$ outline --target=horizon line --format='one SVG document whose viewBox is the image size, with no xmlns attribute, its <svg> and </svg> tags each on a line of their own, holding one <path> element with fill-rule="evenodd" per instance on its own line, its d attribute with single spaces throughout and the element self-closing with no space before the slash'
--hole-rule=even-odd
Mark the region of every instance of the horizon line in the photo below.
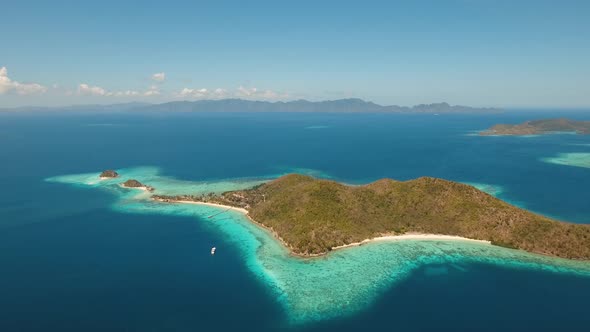
<svg viewBox="0 0 590 332">
<path fill-rule="evenodd" d="M 223 101 L 231 101 L 254 102 L 274 104 L 285 104 L 297 102 L 322 103 L 325 102 L 350 101 L 360 101 L 367 104 L 372 104 L 382 107 L 389 107 L 412 108 L 418 106 L 424 106 L 444 104 L 454 107 L 466 107 L 478 109 L 527 110 L 548 110 L 552 109 L 569 110 L 590 110 L 590 105 L 586 106 L 560 106 L 556 105 L 548 106 L 533 105 L 523 106 L 473 106 L 462 104 L 452 104 L 446 101 L 442 101 L 427 103 L 420 103 L 411 105 L 389 104 L 380 104 L 370 100 L 366 100 L 362 98 L 354 97 L 348 98 L 331 99 L 315 100 L 311 100 L 302 98 L 290 100 L 275 100 L 253 99 L 234 98 L 206 99 L 191 100 L 187 99 L 158 102 L 144 102 L 135 100 L 133 101 L 114 103 L 91 103 L 69 104 L 51 106 L 43 105 L 4 106 L 0 106 L 0 110 L 14 110 L 36 108 L 50 109 L 59 108 L 90 107 L 104 107 L 122 105 L 128 105 L 137 104 L 141 106 L 155 106 L 176 103 L 220 102 Z"/>
</svg>

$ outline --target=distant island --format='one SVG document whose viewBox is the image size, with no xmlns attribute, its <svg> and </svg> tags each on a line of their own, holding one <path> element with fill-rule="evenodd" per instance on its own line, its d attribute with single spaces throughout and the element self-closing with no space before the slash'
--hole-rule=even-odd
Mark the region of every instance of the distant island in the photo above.
<svg viewBox="0 0 590 332">
<path fill-rule="evenodd" d="M 321 101 L 296 100 L 287 102 L 279 101 L 274 102 L 237 99 L 203 100 L 193 101 L 179 101 L 156 104 L 130 103 L 107 105 L 84 105 L 50 108 L 42 107 L 25 107 L 6 109 L 0 109 L 0 111 L 18 111 L 23 112 L 46 111 L 89 112 L 97 111 L 104 112 L 125 112 L 129 111 L 138 112 L 307 112 L 330 113 L 428 113 L 433 114 L 456 113 L 496 113 L 502 110 L 495 108 L 481 108 L 455 105 L 451 105 L 445 102 L 415 105 L 410 107 L 393 105 L 385 106 L 355 98 L 337 100 Z"/>
<path fill-rule="evenodd" d="M 498 135 L 532 135 L 545 134 L 555 132 L 573 132 L 586 135 L 590 133 L 590 121 L 580 121 L 561 118 L 559 119 L 547 119 L 528 121 L 521 124 L 497 124 L 486 130 L 480 132 L 479 134 L 483 136 Z"/>
<path fill-rule="evenodd" d="M 410 107 L 393 105 L 385 106 L 355 98 L 314 102 L 305 100 L 299 100 L 284 102 L 253 101 L 237 99 L 211 100 L 171 102 L 157 105 L 147 106 L 143 110 L 173 111 L 188 112 L 204 111 L 227 112 L 317 112 L 340 113 L 461 113 L 484 112 L 499 112 L 499 109 L 491 108 L 478 108 L 463 106 L 453 106 L 445 102 L 439 103 L 417 105 Z"/>
<path fill-rule="evenodd" d="M 152 192 L 153 190 L 154 192 L 155 188 L 143 184 L 137 180 L 133 179 L 130 179 L 121 184 L 121 186 L 125 188 L 140 189 Z"/>
<path fill-rule="evenodd" d="M 403 182 L 385 178 L 363 186 L 349 186 L 328 180 L 316 179 L 305 175 L 291 174 L 247 190 L 232 191 L 217 195 L 212 194 L 199 196 L 181 195 L 177 196 L 157 195 L 151 197 L 157 201 L 173 203 L 216 204 L 244 212 L 256 223 L 268 229 L 295 254 L 305 256 L 321 255 L 338 248 L 362 243 L 375 238 L 408 234 L 437 235 L 487 241 L 494 245 L 524 250 L 530 252 L 572 259 L 590 260 L 590 225 L 575 224 L 556 221 L 513 206 L 469 185 L 435 178 L 425 177 Z"/>
<path fill-rule="evenodd" d="M 104 170 L 99 176 L 100 179 L 106 179 L 113 178 L 117 178 L 119 175 L 116 171 L 112 170 Z"/>
</svg>

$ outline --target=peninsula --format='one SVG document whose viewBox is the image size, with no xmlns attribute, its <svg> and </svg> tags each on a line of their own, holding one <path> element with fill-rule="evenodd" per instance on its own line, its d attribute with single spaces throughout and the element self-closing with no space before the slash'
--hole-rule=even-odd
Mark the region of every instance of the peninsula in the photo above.
<svg viewBox="0 0 590 332">
<path fill-rule="evenodd" d="M 578 134 L 590 134 L 590 121 L 579 121 L 560 118 L 562 119 L 548 119 L 529 121 L 519 124 L 497 124 L 486 130 L 480 132 L 479 134 L 483 136 L 504 135 L 517 135 L 515 136 L 545 134 L 555 132 L 574 132 Z"/>
<path fill-rule="evenodd" d="M 590 225 L 575 224 L 556 221 L 513 206 L 471 186 L 441 179 L 425 177 L 407 181 L 384 179 L 362 186 L 350 186 L 335 182 L 296 174 L 290 174 L 251 189 L 226 192 L 220 195 L 211 194 L 198 196 L 182 195 L 177 196 L 153 195 L 153 199 L 164 202 L 177 203 L 199 203 L 216 204 L 243 209 L 254 222 L 272 231 L 294 254 L 306 256 L 320 255 L 340 247 L 366 242 L 370 239 L 393 235 L 432 234 L 486 241 L 496 245 L 564 258 L 590 260 Z"/>
</svg>

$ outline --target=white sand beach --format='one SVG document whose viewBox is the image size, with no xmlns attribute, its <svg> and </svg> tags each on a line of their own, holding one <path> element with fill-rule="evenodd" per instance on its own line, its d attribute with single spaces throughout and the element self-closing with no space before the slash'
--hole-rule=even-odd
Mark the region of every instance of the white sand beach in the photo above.
<svg viewBox="0 0 590 332">
<path fill-rule="evenodd" d="M 463 241 L 476 242 L 486 244 L 491 244 L 491 241 L 473 239 L 457 236 L 438 234 L 409 233 L 399 235 L 389 235 L 372 238 L 363 240 L 363 241 L 340 246 L 334 247 L 331 250 L 335 250 L 355 246 L 359 246 L 367 243 L 379 241 L 390 241 L 413 240 L 432 240 L 455 241 Z"/>
<path fill-rule="evenodd" d="M 358 246 L 372 242 L 384 241 L 422 240 L 429 241 L 463 241 L 474 242 L 491 245 L 491 241 L 472 239 L 458 236 L 438 234 L 410 233 L 399 235 L 386 235 L 364 240 L 362 241 L 339 246 L 332 247 L 331 250 L 335 250 Z M 195 204 L 200 205 L 206 205 L 221 208 L 228 210 L 234 210 L 243 213 L 251 221 L 255 224 L 271 232 L 274 236 L 276 238 L 287 247 L 290 247 L 275 231 L 258 222 L 257 222 L 250 217 L 246 209 L 225 205 L 213 203 L 190 201 L 179 200 L 177 201 L 172 201 L 169 203 Z M 308 257 L 313 256 L 321 256 L 324 254 L 314 255 L 299 255 L 294 253 L 295 255 Z"/>
<path fill-rule="evenodd" d="M 203 202 L 190 201 L 182 200 L 175 200 L 169 202 L 172 203 L 192 204 L 212 206 L 229 210 L 234 210 L 242 213 L 248 215 L 248 211 L 245 209 L 231 206 L 213 203 Z M 157 201 L 161 201 L 163 200 L 159 200 Z"/>
</svg>

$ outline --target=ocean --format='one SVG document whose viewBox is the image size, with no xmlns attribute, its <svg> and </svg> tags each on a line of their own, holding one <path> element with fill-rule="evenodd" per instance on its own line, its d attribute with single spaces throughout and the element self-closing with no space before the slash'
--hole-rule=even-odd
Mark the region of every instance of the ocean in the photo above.
<svg viewBox="0 0 590 332">
<path fill-rule="evenodd" d="M 116 181 L 94 181 L 102 169 L 118 169 L 123 177 L 134 177 L 164 192 L 214 192 L 249 186 L 293 171 L 355 184 L 367 183 L 383 177 L 405 180 L 427 175 L 469 183 L 515 205 L 556 219 L 578 223 L 590 223 L 590 137 L 565 133 L 527 137 L 480 137 L 474 133 L 497 123 L 517 123 L 530 119 L 556 117 L 590 119 L 590 112 L 550 110 L 510 112 L 490 115 L 249 113 L 80 113 L 62 112 L 0 113 L 0 326 L 0 331 L 277 331 L 356 331 L 360 329 L 410 331 L 587 331 L 590 323 L 586 308 L 590 293 L 590 263 L 574 263 L 476 244 L 435 241 L 405 241 L 375 244 L 338 251 L 319 259 L 306 260 L 290 257 L 277 242 L 237 213 L 229 212 L 213 219 L 207 217 L 219 211 L 212 207 L 165 205 L 145 201 L 138 192 L 119 188 Z M 215 256 L 209 255 L 212 245 L 218 248 Z"/>
</svg>

